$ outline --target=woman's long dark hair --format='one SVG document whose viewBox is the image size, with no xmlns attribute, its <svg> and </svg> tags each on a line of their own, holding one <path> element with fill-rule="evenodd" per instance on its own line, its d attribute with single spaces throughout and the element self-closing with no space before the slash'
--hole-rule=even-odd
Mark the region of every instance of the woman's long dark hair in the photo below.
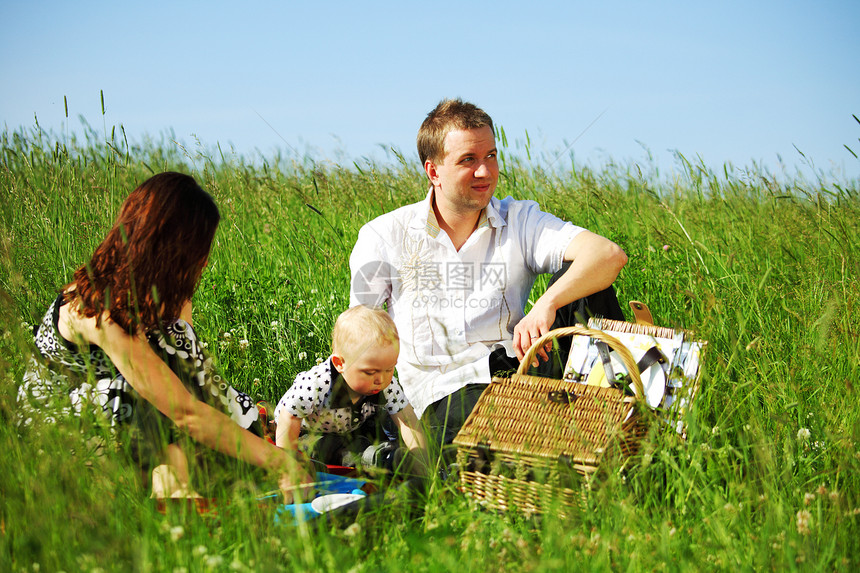
<svg viewBox="0 0 860 573">
<path fill-rule="evenodd" d="M 134 190 L 124 202 L 117 220 L 88 263 L 77 269 L 74 275 L 74 291 L 67 294 L 66 299 L 79 301 L 81 313 L 88 317 L 99 316 L 106 310 L 111 320 L 128 332 L 146 331 L 159 327 L 161 321 L 178 318 L 183 305 L 191 298 L 207 261 L 220 215 L 214 200 L 189 175 L 167 172 L 153 176 Z"/>
</svg>

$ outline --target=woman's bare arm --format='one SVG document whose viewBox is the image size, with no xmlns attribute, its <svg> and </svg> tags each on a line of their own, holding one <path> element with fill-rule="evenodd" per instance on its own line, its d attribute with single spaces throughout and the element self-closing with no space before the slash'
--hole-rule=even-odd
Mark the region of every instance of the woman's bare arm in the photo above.
<svg viewBox="0 0 860 573">
<path fill-rule="evenodd" d="M 72 311 L 60 315 L 66 330 L 87 342 L 101 347 L 119 371 L 140 397 L 150 403 L 198 442 L 210 448 L 251 464 L 281 474 L 282 488 L 292 486 L 306 479 L 307 473 L 300 467 L 292 453 L 281 449 L 237 425 L 228 415 L 195 398 L 162 359 L 154 352 L 143 334 L 129 335 L 120 327 L 108 319 L 103 320 L 100 326 L 96 327 L 94 318 L 81 317 Z"/>
</svg>

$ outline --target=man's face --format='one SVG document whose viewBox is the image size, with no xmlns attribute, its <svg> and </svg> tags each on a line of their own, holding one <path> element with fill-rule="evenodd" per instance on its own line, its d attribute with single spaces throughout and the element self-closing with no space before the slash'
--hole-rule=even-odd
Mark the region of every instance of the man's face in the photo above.
<svg viewBox="0 0 860 573">
<path fill-rule="evenodd" d="M 444 144 L 445 158 L 438 164 L 428 159 L 425 163 L 425 169 L 434 187 L 437 207 L 445 213 L 465 214 L 471 212 L 480 211 L 486 207 L 493 195 L 497 184 L 499 171 L 494 135 L 490 127 L 467 130 L 453 130 L 447 134 Z"/>
</svg>

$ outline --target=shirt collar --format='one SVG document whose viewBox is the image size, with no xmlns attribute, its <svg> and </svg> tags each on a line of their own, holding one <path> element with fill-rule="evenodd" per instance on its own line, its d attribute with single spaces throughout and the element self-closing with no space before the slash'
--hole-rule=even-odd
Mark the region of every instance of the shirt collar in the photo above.
<svg viewBox="0 0 860 573">
<path fill-rule="evenodd" d="M 481 221 L 479 223 L 479 228 L 483 225 L 495 228 L 500 228 L 506 226 L 506 222 L 500 211 L 500 200 L 493 195 L 488 205 L 483 212 Z"/>
<path fill-rule="evenodd" d="M 507 225 L 499 211 L 499 201 L 494 195 L 491 199 L 488 205 L 482 212 L 475 230 L 485 227 L 498 228 Z M 431 184 L 426 198 L 422 203 L 422 212 L 426 212 L 426 217 L 424 220 L 424 229 L 431 238 L 436 238 L 440 229 L 435 213 L 432 207 L 434 189 Z M 421 219 L 417 219 L 416 222 L 419 227 Z"/>
<path fill-rule="evenodd" d="M 434 188 L 431 184 L 426 198 L 423 204 L 423 210 L 426 209 L 425 230 L 430 237 L 436 238 L 440 231 L 440 228 L 433 207 L 432 209 Z"/>
</svg>

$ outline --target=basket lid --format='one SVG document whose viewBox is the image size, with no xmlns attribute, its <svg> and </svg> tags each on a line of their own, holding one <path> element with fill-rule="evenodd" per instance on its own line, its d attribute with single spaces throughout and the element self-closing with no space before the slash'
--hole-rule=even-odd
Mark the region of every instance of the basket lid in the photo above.
<svg viewBox="0 0 860 573">
<path fill-rule="evenodd" d="M 454 444 L 463 447 L 488 448 L 492 451 L 554 459 L 565 458 L 576 464 L 595 465 L 605 452 L 613 439 L 627 440 L 626 435 L 639 421 L 635 398 L 618 389 L 573 384 L 560 380 L 516 374 L 509 378 L 494 378 L 454 440 Z"/>
</svg>

